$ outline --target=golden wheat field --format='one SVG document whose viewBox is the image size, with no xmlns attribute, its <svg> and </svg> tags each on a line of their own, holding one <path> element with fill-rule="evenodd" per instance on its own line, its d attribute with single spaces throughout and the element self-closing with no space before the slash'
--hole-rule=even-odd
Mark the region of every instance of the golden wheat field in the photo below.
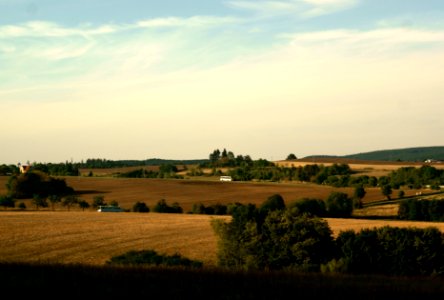
<svg viewBox="0 0 444 300">
<path fill-rule="evenodd" d="M 229 220 L 230 216 L 216 216 L 185 214 L 160 214 L 151 212 L 146 214 L 130 212 L 118 213 L 100 213 L 92 209 L 81 210 L 77 207 L 68 208 L 57 205 L 54 212 L 49 208 L 40 208 L 36 210 L 32 205 L 30 199 L 24 199 L 27 209 L 23 211 L 7 209 L 0 212 L 0 261 L 33 262 L 35 261 L 101 265 L 113 256 L 132 250 L 152 249 L 163 254 L 170 254 L 178 253 L 188 258 L 201 261 L 208 265 L 214 265 L 216 261 L 217 240 L 210 223 L 215 217 Z M 117 201 L 121 207 L 130 210 L 136 201 L 145 202 L 151 209 L 160 199 L 164 199 L 170 204 L 176 202 L 187 212 L 191 210 L 193 204 L 198 203 L 209 205 L 217 203 L 226 204 L 234 202 L 260 204 L 273 194 L 281 194 L 287 203 L 291 201 L 309 197 L 325 199 L 333 191 L 342 191 L 351 195 L 353 188 L 340 188 L 297 182 L 278 183 L 266 182 L 219 182 L 216 177 L 192 178 L 179 180 L 165 179 L 134 179 L 106 177 L 64 177 L 68 185 L 74 188 L 79 197 L 89 202 L 97 195 L 103 195 L 106 202 Z M 342 230 L 379 227 L 387 225 L 420 227 L 435 226 L 444 232 L 444 223 L 354 219 L 327 219 L 335 237 Z M 397 211 L 397 204 L 388 204 L 381 206 L 370 206 L 361 210 L 357 210 L 354 214 L 361 217 L 378 215 L 393 216 Z M 379 188 L 367 188 L 364 204 L 384 199 Z M 0 176 L 0 194 L 6 193 L 6 184 L 8 177 Z M 376 170 L 376 164 L 372 167 L 366 165 L 359 170 L 363 173 Z M 382 166 L 377 172 L 388 172 L 389 166 Z M 419 190 L 406 190 L 406 196 L 415 194 Z M 422 190 L 424 195 L 432 191 Z"/>
<path fill-rule="evenodd" d="M 0 260 L 10 262 L 54 262 L 68 264 L 102 265 L 113 256 L 121 254 L 131 250 L 153 249 L 159 253 L 171 255 L 177 253 L 190 259 L 202 261 L 207 266 L 214 266 L 216 262 L 217 238 L 211 226 L 211 219 L 219 218 L 229 221 L 230 216 L 217 216 L 182 214 L 136 213 L 114 213 L 84 212 L 74 211 L 68 212 L 58 211 L 54 212 L 48 211 L 1 211 L 0 216 Z M 420 227 L 435 226 L 444 232 L 444 223 L 439 223 L 346 219 L 326 219 L 335 237 L 340 231 L 350 229 L 358 231 L 363 228 L 370 228 L 384 226 Z"/>
<path fill-rule="evenodd" d="M 326 199 L 332 191 L 340 191 L 352 195 L 354 188 L 339 188 L 303 182 L 220 182 L 217 177 L 204 177 L 185 179 L 160 179 L 99 177 L 91 177 L 77 176 L 75 177 L 64 177 L 68 185 L 74 188 L 80 198 L 91 203 L 95 196 L 103 195 L 106 202 L 117 201 L 122 208 L 130 210 L 136 202 L 145 202 L 149 207 L 153 207 L 159 200 L 165 199 L 168 204 L 177 203 L 187 212 L 191 211 L 193 204 L 201 203 L 207 206 L 218 203 L 225 204 L 238 202 L 244 204 L 251 203 L 259 205 L 273 194 L 280 194 L 287 203 L 304 198 L 313 198 Z M 385 199 L 379 188 L 366 188 L 366 194 L 363 200 L 364 204 Z M 8 177 L 0 175 L 0 195 L 7 192 L 5 187 Z M 415 195 L 418 191 L 424 194 L 433 192 L 429 190 L 406 189 L 405 196 Z M 28 209 L 33 209 L 30 198 L 23 200 Z M 55 210 L 67 210 L 67 208 L 57 205 Z M 70 210 L 80 210 L 76 206 Z M 396 197 L 395 191 L 393 197 Z"/>
<path fill-rule="evenodd" d="M 34 261 L 89 264 L 98 265 L 103 264 L 113 256 L 132 250 L 153 249 L 160 253 L 171 254 L 178 253 L 191 259 L 197 259 L 211 265 L 215 263 L 216 255 L 216 238 L 211 228 L 210 221 L 213 217 L 205 215 L 143 213 L 114 213 L 84 212 L 50 212 L 46 211 L 32 212 L 14 212 L 0 212 L 0 259 L 4 261 L 16 261 L 25 262 Z M 217 218 L 228 218 L 226 215 Z"/>
<path fill-rule="evenodd" d="M 159 200 L 165 199 L 169 205 L 176 202 L 183 208 L 184 212 L 190 211 L 194 203 L 202 203 L 207 206 L 218 203 L 225 204 L 238 202 L 245 204 L 249 203 L 260 204 L 273 194 L 280 194 L 287 202 L 307 197 L 312 197 L 324 199 L 334 190 L 343 191 L 350 194 L 354 192 L 352 188 L 335 188 L 307 183 L 278 183 L 256 182 L 222 182 L 212 179 L 205 180 L 183 179 L 152 179 L 97 177 L 65 177 L 66 183 L 79 193 L 79 197 L 91 203 L 95 196 L 103 195 L 106 202 L 117 201 L 122 208 L 130 210 L 137 201 L 145 202 L 149 207 L 153 207 Z M 372 191 L 368 190 L 368 199 L 381 200 L 382 196 L 379 190 Z M 0 194 L 6 193 L 5 185 L 7 177 L 0 177 Z M 25 200 L 27 208 L 32 209 L 31 201 Z M 57 205 L 56 210 L 66 210 L 68 209 Z"/>
</svg>

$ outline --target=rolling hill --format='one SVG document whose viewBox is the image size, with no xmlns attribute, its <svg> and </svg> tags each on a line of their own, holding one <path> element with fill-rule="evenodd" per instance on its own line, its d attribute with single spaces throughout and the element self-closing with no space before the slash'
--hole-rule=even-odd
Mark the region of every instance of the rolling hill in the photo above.
<svg viewBox="0 0 444 300">
<path fill-rule="evenodd" d="M 305 158 L 311 158 L 315 157 L 320 158 L 342 158 L 362 160 L 387 161 L 396 161 L 419 162 L 423 162 L 429 159 L 441 161 L 444 161 L 444 146 L 433 146 L 429 147 L 416 147 L 396 149 L 379 150 L 375 151 L 346 155 L 341 156 L 325 155 L 312 155 Z"/>
</svg>

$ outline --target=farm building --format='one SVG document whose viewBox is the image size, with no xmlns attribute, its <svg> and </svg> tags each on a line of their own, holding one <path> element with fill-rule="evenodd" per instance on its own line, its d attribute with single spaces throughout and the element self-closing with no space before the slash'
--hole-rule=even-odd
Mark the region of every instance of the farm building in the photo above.
<svg viewBox="0 0 444 300">
<path fill-rule="evenodd" d="M 442 163 L 442 161 L 434 159 L 428 159 L 423 162 L 427 163 Z"/>
<path fill-rule="evenodd" d="M 24 173 L 28 172 L 31 168 L 32 165 L 30 164 L 23 164 L 23 165 L 20 163 L 18 163 L 18 165 L 20 173 L 24 174 Z"/>
</svg>

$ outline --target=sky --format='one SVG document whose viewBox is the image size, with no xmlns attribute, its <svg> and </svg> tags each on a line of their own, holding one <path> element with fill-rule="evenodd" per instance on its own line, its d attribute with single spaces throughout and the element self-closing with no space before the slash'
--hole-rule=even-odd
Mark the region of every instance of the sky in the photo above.
<svg viewBox="0 0 444 300">
<path fill-rule="evenodd" d="M 12 164 L 30 162 L 54 163 L 99 158 L 112 160 L 157 158 L 182 160 L 207 158 L 214 149 L 226 149 L 237 155 L 249 155 L 254 159 L 283 160 L 292 152 L 299 158 L 311 155 L 344 155 L 380 150 L 443 145 L 444 117 L 444 0 L 180 0 L 34 0 L 0 0 L 0 163 Z"/>
</svg>

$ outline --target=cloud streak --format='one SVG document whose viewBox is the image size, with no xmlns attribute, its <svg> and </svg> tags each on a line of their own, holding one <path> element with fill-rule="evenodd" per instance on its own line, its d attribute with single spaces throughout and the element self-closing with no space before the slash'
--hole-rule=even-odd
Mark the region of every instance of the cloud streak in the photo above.
<svg viewBox="0 0 444 300">
<path fill-rule="evenodd" d="M 169 17 L 163 18 L 156 18 L 138 21 L 130 24 L 107 24 L 100 26 L 94 27 L 90 25 L 85 25 L 72 28 L 62 26 L 53 22 L 41 21 L 32 21 L 17 25 L 10 25 L 0 26 L 0 37 L 5 39 L 9 38 L 32 37 L 58 37 L 81 36 L 85 37 L 90 36 L 107 35 L 119 33 L 124 31 L 150 28 L 154 29 L 165 28 L 190 27 L 197 27 L 201 28 L 239 23 L 241 20 L 231 17 L 196 16 L 188 18 Z"/>
<path fill-rule="evenodd" d="M 275 1 L 253 0 L 255 1 L 239 0 L 232 1 L 227 1 L 226 5 L 234 9 L 238 9 L 251 12 L 261 16 L 274 17 L 272 16 L 289 15 L 298 16 L 304 18 L 309 18 L 333 13 L 353 7 L 358 3 L 358 0 L 297 0 Z"/>
<path fill-rule="evenodd" d="M 382 56 L 389 55 L 399 55 L 401 50 L 402 52 L 431 51 L 434 49 L 441 51 L 444 46 L 444 30 L 432 30 L 397 27 L 393 28 L 382 28 L 370 30 L 355 30 L 339 29 L 280 35 L 280 37 L 289 39 L 294 46 L 303 45 L 306 47 L 320 47 L 328 45 L 333 48 L 335 52 L 340 51 L 352 55 Z"/>
</svg>

